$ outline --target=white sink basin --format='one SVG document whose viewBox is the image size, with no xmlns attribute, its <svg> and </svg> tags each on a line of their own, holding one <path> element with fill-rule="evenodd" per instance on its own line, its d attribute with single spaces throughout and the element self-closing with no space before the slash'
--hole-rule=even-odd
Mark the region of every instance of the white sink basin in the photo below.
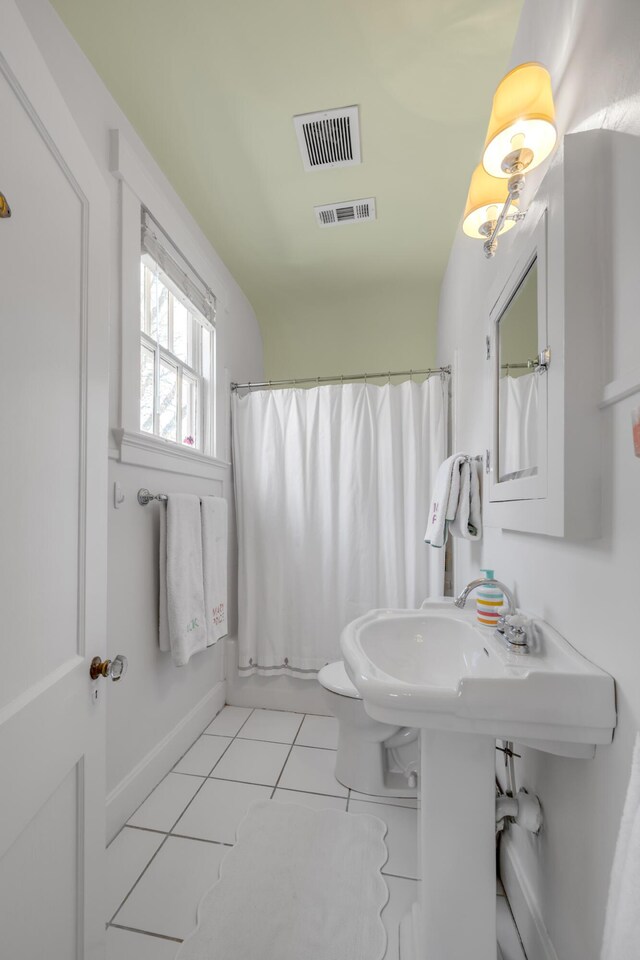
<svg viewBox="0 0 640 960">
<path fill-rule="evenodd" d="M 475 609 L 459 610 L 447 599 L 425 602 L 420 610 L 374 610 L 349 624 L 342 633 L 341 644 L 347 671 L 363 698 L 366 710 L 371 716 L 385 722 L 454 732 L 483 734 L 526 743 L 561 754 L 584 755 L 568 746 L 610 743 L 616 719 L 613 679 L 581 656 L 559 634 L 542 621 L 532 620 L 532 651 L 526 655 L 512 653 L 494 634 L 494 630 L 476 625 Z"/>
</svg>

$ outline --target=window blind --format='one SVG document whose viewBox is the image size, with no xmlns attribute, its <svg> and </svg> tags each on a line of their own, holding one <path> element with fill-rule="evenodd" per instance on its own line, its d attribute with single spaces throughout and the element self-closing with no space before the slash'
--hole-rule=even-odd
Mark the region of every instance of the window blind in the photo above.
<svg viewBox="0 0 640 960">
<path fill-rule="evenodd" d="M 155 262 L 171 283 L 180 299 L 184 297 L 188 304 L 195 308 L 212 327 L 215 323 L 216 307 L 216 296 L 171 241 L 157 222 L 147 210 L 143 208 L 141 228 L 141 247 Z"/>
</svg>

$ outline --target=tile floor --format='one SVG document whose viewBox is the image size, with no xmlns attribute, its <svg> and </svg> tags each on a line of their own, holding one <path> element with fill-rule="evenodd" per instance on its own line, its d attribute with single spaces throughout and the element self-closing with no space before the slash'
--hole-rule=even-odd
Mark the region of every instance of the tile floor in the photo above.
<svg viewBox="0 0 640 960">
<path fill-rule="evenodd" d="M 235 839 L 236 830 L 252 801 L 271 798 L 275 802 L 304 804 L 318 809 L 330 807 L 356 813 L 372 813 L 387 822 L 389 858 L 383 870 L 391 897 L 382 915 L 390 938 L 385 960 L 398 960 L 398 923 L 416 897 L 417 855 L 417 808 L 416 801 L 371 797 L 347 790 L 333 776 L 338 727 L 334 718 L 260 709 L 226 706 L 139 808 L 108 848 L 109 895 L 108 960 L 174 960 L 179 944 L 195 925 L 197 904 L 217 879 L 221 860 Z M 498 933 L 504 960 L 526 960 L 506 899 L 498 887 Z"/>
</svg>

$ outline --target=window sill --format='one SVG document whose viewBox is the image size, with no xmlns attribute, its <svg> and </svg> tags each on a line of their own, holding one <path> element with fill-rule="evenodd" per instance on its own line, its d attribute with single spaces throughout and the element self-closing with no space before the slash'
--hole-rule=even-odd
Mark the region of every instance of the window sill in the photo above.
<svg viewBox="0 0 640 960">
<path fill-rule="evenodd" d="M 116 442 L 117 450 L 114 455 L 119 462 L 164 471 L 205 478 L 215 478 L 220 476 L 220 472 L 229 470 L 230 463 L 204 454 L 198 451 L 166 441 L 149 434 L 128 431 L 119 428 L 112 431 Z"/>
</svg>

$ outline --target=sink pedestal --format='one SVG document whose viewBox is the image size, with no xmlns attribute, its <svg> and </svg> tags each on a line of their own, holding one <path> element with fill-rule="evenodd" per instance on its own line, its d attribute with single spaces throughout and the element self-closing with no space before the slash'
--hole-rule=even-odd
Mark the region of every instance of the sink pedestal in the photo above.
<svg viewBox="0 0 640 960">
<path fill-rule="evenodd" d="M 401 927 L 401 960 L 497 960 L 496 919 L 495 786 L 495 738 L 421 729 L 420 824 L 419 834 L 421 879 L 419 901 L 403 921 Z"/>
</svg>

